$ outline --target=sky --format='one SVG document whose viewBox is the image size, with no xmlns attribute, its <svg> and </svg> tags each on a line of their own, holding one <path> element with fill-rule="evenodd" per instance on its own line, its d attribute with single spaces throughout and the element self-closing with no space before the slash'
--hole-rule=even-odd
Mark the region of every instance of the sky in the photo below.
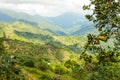
<svg viewBox="0 0 120 80">
<path fill-rule="evenodd" d="M 0 9 L 6 9 L 15 10 L 15 11 L 28 13 L 32 15 L 36 15 L 47 16 L 57 16 L 62 14 L 66 12 L 72 12 L 82 14 L 87 14 L 88 12 L 89 11 L 84 11 L 82 10 L 82 6 L 86 4 L 89 4 L 90 1 L 88 0 L 0 0 Z"/>
</svg>

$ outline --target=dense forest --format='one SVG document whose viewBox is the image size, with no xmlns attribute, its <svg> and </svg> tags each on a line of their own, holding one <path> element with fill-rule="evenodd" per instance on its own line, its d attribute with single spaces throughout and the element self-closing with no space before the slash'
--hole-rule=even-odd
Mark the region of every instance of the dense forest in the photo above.
<svg viewBox="0 0 120 80">
<path fill-rule="evenodd" d="M 43 21 L 38 25 L 34 21 L 34 19 L 32 23 L 32 21 L 23 20 L 15 21 L 17 20 L 9 16 L 6 17 L 14 21 L 15 22 L 11 22 L 7 19 L 8 22 L 1 22 L 0 25 L 0 80 L 120 80 L 120 1 L 118 0 L 91 0 L 90 4 L 88 5 L 83 6 L 84 11 L 85 10 L 91 10 L 94 12 L 91 14 L 86 14 L 85 18 L 86 17 L 90 22 L 95 23 L 91 25 L 96 28 L 96 30 L 89 28 L 84 27 L 79 31 L 81 31 L 81 35 L 77 35 L 69 34 L 66 32 L 61 28 L 57 29 L 58 26 L 53 26 L 53 24 L 47 23 Z M 89 30 L 86 34 L 85 32 L 81 30 L 85 30 L 85 29 L 89 29 L 92 31 L 95 31 L 95 34 L 89 33 L 90 31 Z M 48 27 L 44 28 L 46 25 L 52 28 L 53 29 L 48 29 Z M 77 32 L 73 32 L 76 33 L 80 30 L 75 30 L 73 30 Z M 86 23 L 87 27 L 90 27 L 87 25 Z M 72 29 L 71 27 L 70 32 Z"/>
</svg>

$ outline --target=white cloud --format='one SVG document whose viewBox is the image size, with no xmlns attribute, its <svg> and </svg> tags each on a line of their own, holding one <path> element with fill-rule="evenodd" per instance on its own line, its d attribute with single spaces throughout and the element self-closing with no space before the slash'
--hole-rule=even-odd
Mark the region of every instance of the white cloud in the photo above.
<svg viewBox="0 0 120 80">
<path fill-rule="evenodd" d="M 72 12 L 84 14 L 83 9 L 82 11 L 82 6 L 85 4 L 89 4 L 89 0 L 0 0 L 0 8 L 10 9 L 22 12 L 25 12 L 31 14 L 38 14 L 44 16 L 56 16 L 61 14 L 65 12 Z"/>
</svg>

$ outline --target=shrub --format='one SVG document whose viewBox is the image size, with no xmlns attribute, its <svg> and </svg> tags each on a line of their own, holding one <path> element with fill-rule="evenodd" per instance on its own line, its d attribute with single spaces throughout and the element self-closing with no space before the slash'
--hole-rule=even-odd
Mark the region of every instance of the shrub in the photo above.
<svg viewBox="0 0 120 80">
<path fill-rule="evenodd" d="M 28 59 L 24 61 L 23 64 L 25 66 L 30 67 L 34 67 L 35 64 L 33 60 L 29 59 Z"/>
<path fill-rule="evenodd" d="M 61 74 L 60 75 L 68 73 L 68 72 L 64 67 L 60 66 L 56 66 L 55 70 L 53 71 L 57 74 Z"/>
<path fill-rule="evenodd" d="M 47 63 L 51 63 L 45 58 L 39 58 L 36 64 L 36 68 L 37 68 L 43 71 L 50 70 L 52 71 L 52 69 L 50 65 Z"/>
</svg>

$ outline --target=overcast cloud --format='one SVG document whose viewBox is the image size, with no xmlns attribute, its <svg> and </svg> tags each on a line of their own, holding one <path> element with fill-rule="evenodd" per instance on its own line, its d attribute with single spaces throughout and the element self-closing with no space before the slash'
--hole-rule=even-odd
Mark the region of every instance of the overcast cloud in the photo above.
<svg viewBox="0 0 120 80">
<path fill-rule="evenodd" d="M 89 0 L 0 0 L 0 8 L 5 9 L 9 9 L 21 12 L 25 12 L 31 14 L 38 14 L 44 16 L 56 16 L 61 14 L 65 12 L 72 12 L 84 14 L 88 12 L 83 12 L 82 7 L 84 4 L 89 4 Z"/>
</svg>

